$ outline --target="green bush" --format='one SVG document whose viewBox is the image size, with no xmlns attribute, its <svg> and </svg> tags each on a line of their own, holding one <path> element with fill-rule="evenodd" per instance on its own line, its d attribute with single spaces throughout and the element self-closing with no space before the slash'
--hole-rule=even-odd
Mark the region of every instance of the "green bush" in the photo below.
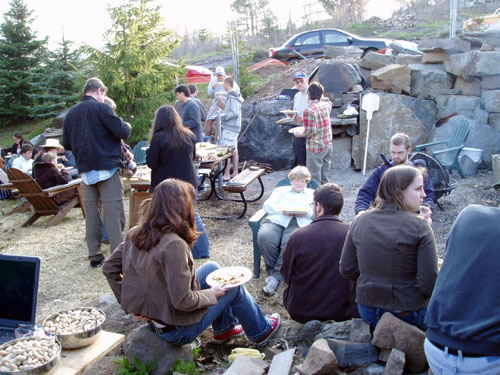
<svg viewBox="0 0 500 375">
<path fill-rule="evenodd" d="M 134 363 L 130 363 L 124 355 L 122 358 L 115 361 L 114 363 L 120 366 L 116 367 L 115 375 L 151 375 L 153 371 L 157 366 L 157 361 L 152 361 L 144 364 L 134 355 Z"/>
</svg>

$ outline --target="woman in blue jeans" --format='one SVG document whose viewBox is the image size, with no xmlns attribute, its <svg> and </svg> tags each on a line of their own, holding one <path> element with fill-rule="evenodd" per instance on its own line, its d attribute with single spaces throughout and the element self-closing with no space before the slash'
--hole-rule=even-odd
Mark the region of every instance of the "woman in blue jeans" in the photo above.
<svg viewBox="0 0 500 375">
<path fill-rule="evenodd" d="M 222 343 L 231 338 L 245 333 L 250 340 L 260 345 L 265 345 L 279 327 L 280 319 L 278 313 L 266 317 L 243 285 L 231 288 L 220 285 L 209 287 L 206 282 L 206 276 L 218 268 L 217 263 L 209 262 L 196 271 L 190 246 L 195 242 L 200 233 L 196 231 L 196 216 L 193 204 L 195 193 L 194 187 L 190 184 L 176 179 L 167 179 L 156 187 L 150 201 L 145 201 L 139 225 L 130 230 L 125 240 L 111 255 L 104 265 L 103 271 L 116 297 L 124 311 L 149 322 L 152 329 L 159 337 L 175 345 L 182 345 L 190 343 L 207 328 L 212 325 L 214 343 Z"/>
</svg>

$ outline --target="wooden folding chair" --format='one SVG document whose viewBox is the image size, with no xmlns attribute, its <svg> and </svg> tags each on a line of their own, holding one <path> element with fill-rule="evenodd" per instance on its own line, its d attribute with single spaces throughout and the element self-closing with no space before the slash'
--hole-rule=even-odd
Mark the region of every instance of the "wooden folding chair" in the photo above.
<svg viewBox="0 0 500 375">
<path fill-rule="evenodd" d="M 7 172 L 10 182 L 16 187 L 19 192 L 19 196 L 26 198 L 33 208 L 33 215 L 22 225 L 23 227 L 31 225 L 42 216 L 55 215 L 52 219 L 47 222 L 46 227 L 57 225 L 69 212 L 73 208 L 79 205 L 85 218 L 85 212 L 83 199 L 83 195 L 81 187 L 81 179 L 74 180 L 64 185 L 60 185 L 46 189 L 42 189 L 38 183 L 29 175 L 15 168 L 9 168 Z M 59 193 L 73 188 L 77 188 L 77 195 L 59 206 L 50 198 Z"/>
</svg>

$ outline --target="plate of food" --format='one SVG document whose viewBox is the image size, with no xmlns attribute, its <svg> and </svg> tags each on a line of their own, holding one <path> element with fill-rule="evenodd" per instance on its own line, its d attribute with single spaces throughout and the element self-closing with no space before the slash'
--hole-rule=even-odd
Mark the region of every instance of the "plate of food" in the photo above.
<svg viewBox="0 0 500 375">
<path fill-rule="evenodd" d="M 307 208 L 294 208 L 292 209 L 284 210 L 283 213 L 284 215 L 293 216 L 306 216 L 307 214 L 309 209 Z"/>
<path fill-rule="evenodd" d="M 223 285 L 227 288 L 232 288 L 243 284 L 250 280 L 252 276 L 252 272 L 248 268 L 240 266 L 234 266 L 228 267 L 221 268 L 209 274 L 206 279 L 207 284 L 211 286 Z"/>
<path fill-rule="evenodd" d="M 288 118 L 292 118 L 296 115 L 297 111 L 291 110 L 287 110 L 289 109 L 285 110 L 283 110 L 279 112 L 285 114 Z"/>
</svg>

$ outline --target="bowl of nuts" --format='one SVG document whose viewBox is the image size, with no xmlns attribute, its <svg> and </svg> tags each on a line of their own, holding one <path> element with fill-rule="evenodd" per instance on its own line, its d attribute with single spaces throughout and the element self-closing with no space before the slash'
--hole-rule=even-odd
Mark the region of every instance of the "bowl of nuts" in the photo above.
<svg viewBox="0 0 500 375">
<path fill-rule="evenodd" d="M 57 341 L 55 337 L 23 337 L 8 342 L 0 346 L 0 375 L 35 375 L 47 374 L 59 364 L 61 356 L 61 344 Z"/>
<path fill-rule="evenodd" d="M 72 349 L 79 348 L 90 345 L 97 340 L 102 330 L 102 326 L 105 320 L 105 315 L 102 310 L 91 307 L 78 307 L 60 311 L 50 315 L 43 321 L 42 326 L 45 331 L 48 335 L 55 335 L 60 342 L 63 349 Z"/>
</svg>

